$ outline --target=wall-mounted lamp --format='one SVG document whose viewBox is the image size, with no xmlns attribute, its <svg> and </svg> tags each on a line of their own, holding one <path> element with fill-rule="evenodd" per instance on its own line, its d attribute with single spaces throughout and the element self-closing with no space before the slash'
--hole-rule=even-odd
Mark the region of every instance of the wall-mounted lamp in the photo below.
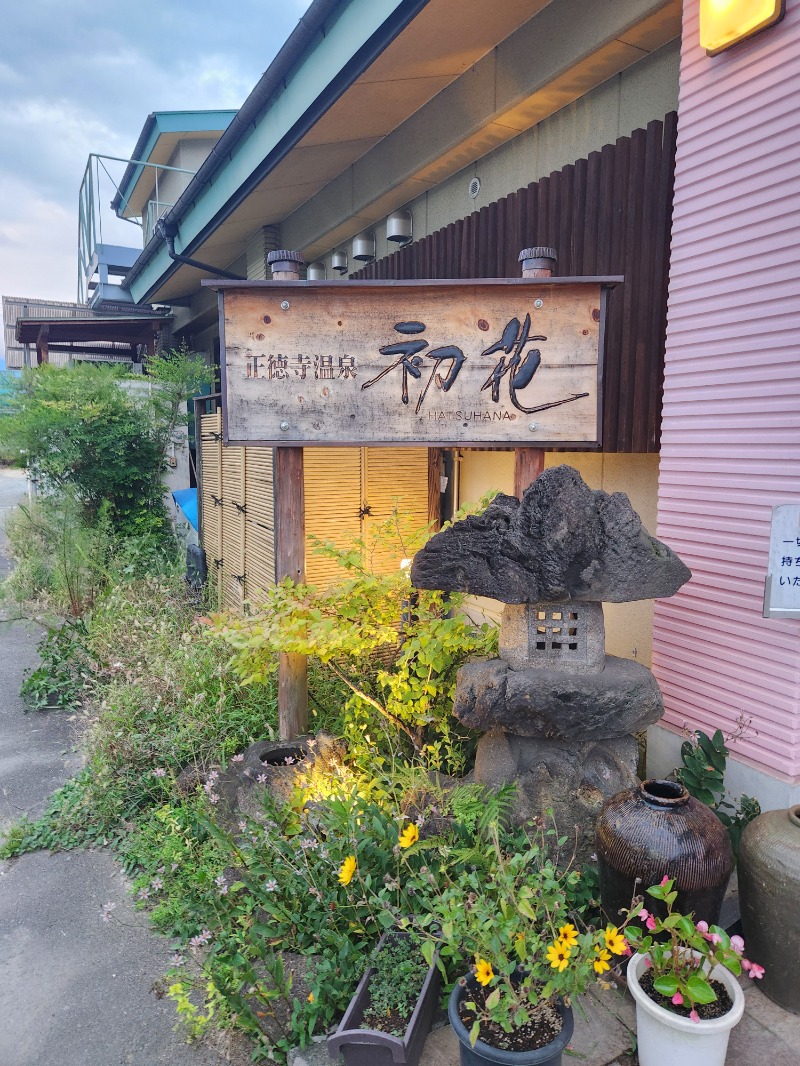
<svg viewBox="0 0 800 1066">
<path fill-rule="evenodd" d="M 316 261 L 308 264 L 306 278 L 309 280 L 317 281 L 326 279 L 327 273 L 324 262 Z"/>
<path fill-rule="evenodd" d="M 356 235 L 353 240 L 352 253 L 353 259 L 365 263 L 372 262 L 376 256 L 375 235 L 371 232 L 364 231 Z"/>
<path fill-rule="evenodd" d="M 388 240 L 404 246 L 411 242 L 413 237 L 413 219 L 410 211 L 406 210 L 398 210 L 388 216 L 386 224 L 386 235 Z"/>
<path fill-rule="evenodd" d="M 333 253 L 331 260 L 332 269 L 341 275 L 347 273 L 348 269 L 348 260 L 347 253 L 341 250 Z"/>
<path fill-rule="evenodd" d="M 700 0 L 700 43 L 709 55 L 715 55 L 781 20 L 785 13 L 785 0 Z"/>
</svg>

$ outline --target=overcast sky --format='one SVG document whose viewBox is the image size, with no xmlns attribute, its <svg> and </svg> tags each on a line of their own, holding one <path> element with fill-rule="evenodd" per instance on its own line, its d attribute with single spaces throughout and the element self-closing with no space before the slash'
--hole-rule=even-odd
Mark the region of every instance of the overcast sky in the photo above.
<svg viewBox="0 0 800 1066">
<path fill-rule="evenodd" d="M 239 107 L 307 8 L 311 0 L 191 0 L 104 0 L 24 0 L 2 6 L 0 61 L 0 294 L 76 300 L 78 193 L 89 153 L 130 157 L 147 115 L 156 110 L 197 110 Z M 141 243 L 141 230 L 126 226 L 131 246 Z M 114 189 L 110 185 L 102 192 L 107 203 Z"/>
</svg>

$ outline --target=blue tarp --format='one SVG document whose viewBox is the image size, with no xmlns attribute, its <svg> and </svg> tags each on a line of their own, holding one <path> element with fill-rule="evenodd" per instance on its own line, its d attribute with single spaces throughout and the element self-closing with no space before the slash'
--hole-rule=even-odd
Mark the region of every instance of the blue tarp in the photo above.
<svg viewBox="0 0 800 1066">
<path fill-rule="evenodd" d="M 172 492 L 172 496 L 176 504 L 181 510 L 189 523 L 195 530 L 199 532 L 198 521 L 198 509 L 197 488 L 187 488 Z"/>
</svg>

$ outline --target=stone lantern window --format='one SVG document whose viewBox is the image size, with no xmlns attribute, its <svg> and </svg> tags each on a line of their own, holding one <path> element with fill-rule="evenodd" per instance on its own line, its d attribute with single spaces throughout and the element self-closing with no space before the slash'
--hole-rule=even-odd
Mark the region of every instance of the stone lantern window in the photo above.
<svg viewBox="0 0 800 1066">
<path fill-rule="evenodd" d="M 605 634 L 602 604 L 598 602 L 542 602 L 528 605 L 507 605 L 504 610 L 499 641 L 499 655 L 514 669 L 536 669 L 559 670 L 581 673 L 593 673 L 603 670 L 605 659 Z"/>
<path fill-rule="evenodd" d="M 536 617 L 537 624 L 535 650 L 553 653 L 560 657 L 569 657 L 571 653 L 578 653 L 570 657 L 580 660 L 585 657 L 585 629 L 584 620 L 575 608 L 570 609 L 567 605 L 556 604 L 548 605 L 542 604 L 537 608 Z"/>
</svg>

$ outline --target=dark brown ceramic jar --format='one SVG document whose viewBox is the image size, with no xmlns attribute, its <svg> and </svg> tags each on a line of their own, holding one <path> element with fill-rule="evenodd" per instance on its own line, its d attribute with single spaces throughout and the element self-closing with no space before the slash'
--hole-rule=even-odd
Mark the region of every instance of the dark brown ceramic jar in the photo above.
<svg viewBox="0 0 800 1066">
<path fill-rule="evenodd" d="M 643 895 L 648 887 L 657 884 L 666 876 L 674 879 L 678 896 L 674 909 L 710 923 L 717 922 L 733 863 L 732 848 L 725 828 L 711 809 L 693 797 L 677 782 L 652 779 L 617 794 L 605 802 L 596 822 L 596 845 L 599 869 L 601 902 L 609 921 L 616 925 L 620 919 L 620 911 L 629 908 L 634 895 Z M 647 896 L 647 907 L 659 914 L 663 905 Z"/>
<path fill-rule="evenodd" d="M 747 958 L 766 968 L 758 988 L 785 1009 L 800 1015 L 800 804 L 787 810 L 764 812 L 746 827 L 740 844 L 738 877 L 742 924 Z"/>
</svg>

